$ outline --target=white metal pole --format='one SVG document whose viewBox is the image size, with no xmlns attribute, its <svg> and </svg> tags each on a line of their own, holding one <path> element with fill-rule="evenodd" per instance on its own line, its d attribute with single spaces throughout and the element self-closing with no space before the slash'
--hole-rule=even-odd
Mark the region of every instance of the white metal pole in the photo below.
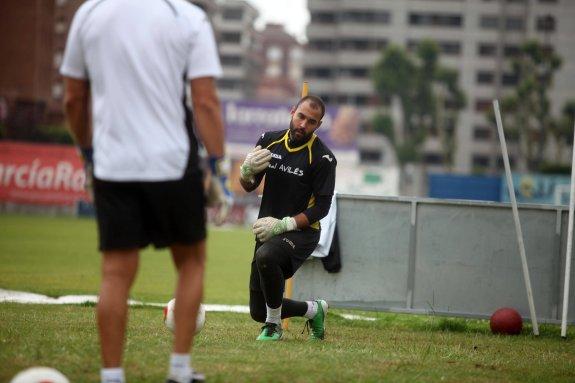
<svg viewBox="0 0 575 383">
<path fill-rule="evenodd" d="M 524 244 L 521 226 L 520 224 L 517 205 L 511 173 L 509 162 L 508 153 L 503 128 L 498 100 L 494 100 L 493 104 L 498 131 L 503 154 L 503 158 L 507 180 L 507 184 L 512 205 L 513 214 L 519 248 L 522 264 L 523 271 L 529 306 L 533 330 L 533 335 L 539 335 L 539 333 L 531 285 Z"/>
<path fill-rule="evenodd" d="M 567 320 L 569 297 L 571 266 L 573 231 L 573 217 L 575 201 L 574 195 L 575 189 L 575 151 L 573 149 L 572 160 L 570 194 L 568 221 L 568 226 L 567 243 L 565 272 L 563 298 L 563 307 L 561 325 L 561 335 L 564 339 L 567 335 Z M 574 148 L 575 150 L 575 126 L 574 128 Z"/>
</svg>

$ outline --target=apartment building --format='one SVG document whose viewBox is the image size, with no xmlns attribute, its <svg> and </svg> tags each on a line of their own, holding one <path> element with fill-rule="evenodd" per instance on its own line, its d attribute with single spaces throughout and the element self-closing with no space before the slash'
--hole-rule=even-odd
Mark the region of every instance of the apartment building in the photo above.
<svg viewBox="0 0 575 383">
<path fill-rule="evenodd" d="M 276 101 L 283 102 L 294 99 L 299 93 L 302 76 L 302 68 L 301 61 L 303 57 L 302 45 L 291 35 L 285 31 L 283 25 L 279 24 L 267 24 L 262 31 L 258 31 L 257 36 L 256 52 L 261 69 L 257 91 L 256 98 L 260 100 Z"/>
<path fill-rule="evenodd" d="M 440 64 L 458 70 L 460 86 L 467 95 L 467 107 L 460 113 L 456 135 L 456 150 L 453 170 L 466 173 L 479 169 L 492 169 L 501 166 L 500 150 L 496 131 L 485 118 L 485 113 L 491 106 L 492 99 L 501 97 L 516 85 L 517 79 L 513 77 L 509 63 L 521 44 L 528 39 L 536 39 L 547 45 L 563 57 L 563 66 L 556 76 L 554 87 L 550 93 L 554 113 L 558 113 L 565 101 L 575 96 L 575 1 L 569 0 L 309 0 L 308 5 L 311 16 L 307 31 L 309 44 L 304 56 L 304 78 L 311 82 L 313 91 L 332 104 L 349 104 L 357 106 L 361 111 L 364 124 L 368 124 L 381 103 L 375 95 L 369 72 L 380 56 L 383 49 L 392 43 L 413 50 L 422 39 L 436 40 L 441 50 Z M 424 146 L 424 160 L 430 168 L 439 168 L 443 160 L 440 140 L 436 137 L 429 137 Z M 512 162 L 515 154 L 511 147 Z"/>
<path fill-rule="evenodd" d="M 0 57 L 0 99 L 4 107 L 3 117 L 12 119 L 12 124 L 24 130 L 32 127 L 41 120 L 50 120 L 55 116 L 61 116 L 63 87 L 58 70 L 60 65 L 71 18 L 83 1 L 79 0 L 57 0 L 53 1 L 37 0 L 23 0 L 19 1 L 0 1 Z"/>
<path fill-rule="evenodd" d="M 0 2 L 0 54 L 3 58 L 0 62 L 0 122 L 6 122 L 10 129 L 9 136 L 15 138 L 19 137 L 25 139 L 35 134 L 35 127 L 41 124 L 60 123 L 63 117 L 62 110 L 63 82 L 59 72 L 70 24 L 75 13 L 84 0 L 10 0 Z M 206 11 L 212 21 L 218 43 L 224 75 L 218 82 L 220 96 L 225 99 L 253 98 L 257 89 L 258 77 L 258 64 L 256 50 L 256 32 L 252 26 L 259 12 L 244 0 L 193 0 L 192 2 Z"/>
</svg>

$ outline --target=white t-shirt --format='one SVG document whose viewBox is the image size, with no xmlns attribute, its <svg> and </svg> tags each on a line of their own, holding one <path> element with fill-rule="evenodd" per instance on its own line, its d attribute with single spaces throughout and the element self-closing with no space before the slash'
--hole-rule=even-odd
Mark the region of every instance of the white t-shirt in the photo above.
<svg viewBox="0 0 575 383">
<path fill-rule="evenodd" d="M 184 97 L 188 80 L 201 77 L 219 77 L 222 73 L 212 28 L 204 12 L 199 8 L 183 0 L 88 0 L 79 9 L 73 19 L 60 72 L 66 77 L 89 80 L 91 89 L 95 175 L 99 179 L 114 181 L 153 181 L 174 180 L 182 177 L 186 168 L 190 149 L 190 138 L 185 123 Z"/>
</svg>

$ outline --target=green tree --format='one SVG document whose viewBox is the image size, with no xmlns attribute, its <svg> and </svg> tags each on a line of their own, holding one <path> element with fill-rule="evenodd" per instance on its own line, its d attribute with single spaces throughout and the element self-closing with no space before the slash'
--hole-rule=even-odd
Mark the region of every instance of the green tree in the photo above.
<svg viewBox="0 0 575 383">
<path fill-rule="evenodd" d="M 390 116 L 378 114 L 373 117 L 372 123 L 373 131 L 376 133 L 386 136 L 393 145 L 395 142 L 395 134 L 393 129 L 394 125 L 393 126 L 393 121 Z"/>
<path fill-rule="evenodd" d="M 456 146 L 456 127 L 460 110 L 464 108 L 466 103 L 466 99 L 465 95 L 458 85 L 458 72 L 452 69 L 439 67 L 436 71 L 435 78 L 439 88 L 438 93 L 440 100 L 438 103 L 439 118 L 438 116 L 439 135 L 441 140 L 444 153 L 444 162 L 449 168 L 453 165 Z M 445 107 L 446 102 L 450 102 L 450 108 Z"/>
<path fill-rule="evenodd" d="M 575 99 L 571 99 L 563 106 L 561 116 L 557 119 L 552 120 L 550 126 L 550 133 L 554 140 L 555 141 L 556 149 L 554 160 L 556 164 L 562 163 L 565 150 L 568 144 L 573 144 L 573 132 L 575 121 Z"/>
<path fill-rule="evenodd" d="M 390 128 L 386 126 L 389 116 L 385 115 L 375 116 L 374 121 L 375 131 L 380 131 L 390 137 L 397 153 L 400 164 L 419 161 L 422 146 L 428 134 L 438 135 L 443 145 L 443 155 L 446 165 L 452 164 L 455 147 L 455 129 L 458 113 L 465 105 L 465 96 L 458 86 L 458 72 L 439 66 L 439 47 L 435 42 L 427 40 L 420 43 L 415 54 L 411 54 L 401 47 L 391 46 L 382 52 L 382 56 L 373 68 L 372 76 L 375 89 L 380 98 L 389 100 L 400 108 L 401 121 L 392 121 L 392 130 L 393 134 L 389 134 Z"/>
<path fill-rule="evenodd" d="M 551 114 L 548 92 L 552 85 L 554 75 L 561 65 L 561 57 L 547 47 L 536 41 L 528 41 L 521 46 L 518 54 L 511 62 L 513 75 L 519 80 L 513 92 L 502 100 L 502 114 L 504 118 L 504 127 L 518 133 L 519 139 L 518 161 L 520 170 L 536 171 L 543 165 L 546 144 L 549 136 L 556 136 L 560 130 L 558 124 Z"/>
</svg>

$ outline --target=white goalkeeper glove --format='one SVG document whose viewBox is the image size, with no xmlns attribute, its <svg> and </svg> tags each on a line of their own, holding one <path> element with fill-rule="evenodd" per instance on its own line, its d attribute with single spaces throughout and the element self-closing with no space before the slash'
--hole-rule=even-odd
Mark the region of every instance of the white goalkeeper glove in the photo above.
<svg viewBox="0 0 575 383">
<path fill-rule="evenodd" d="M 245 181 L 250 183 L 254 183 L 254 176 L 267 168 L 269 163 L 271 159 L 271 152 L 267 149 L 263 149 L 258 145 L 249 153 L 247 155 L 240 169 L 240 175 L 241 179 Z"/>
<path fill-rule="evenodd" d="M 266 217 L 258 219 L 253 225 L 253 232 L 257 238 L 260 242 L 264 242 L 270 239 L 271 237 L 288 231 L 292 231 L 297 229 L 297 225 L 294 218 L 288 216 L 280 220 L 272 217 Z"/>
<path fill-rule="evenodd" d="M 223 158 L 210 157 L 208 161 L 211 172 L 210 182 L 208 186 L 207 195 L 207 206 L 217 208 L 217 212 L 215 218 L 215 224 L 220 225 L 224 223 L 230 211 L 233 204 L 233 195 L 229 189 L 229 184 L 228 186 L 230 168 L 229 163 Z"/>
</svg>

